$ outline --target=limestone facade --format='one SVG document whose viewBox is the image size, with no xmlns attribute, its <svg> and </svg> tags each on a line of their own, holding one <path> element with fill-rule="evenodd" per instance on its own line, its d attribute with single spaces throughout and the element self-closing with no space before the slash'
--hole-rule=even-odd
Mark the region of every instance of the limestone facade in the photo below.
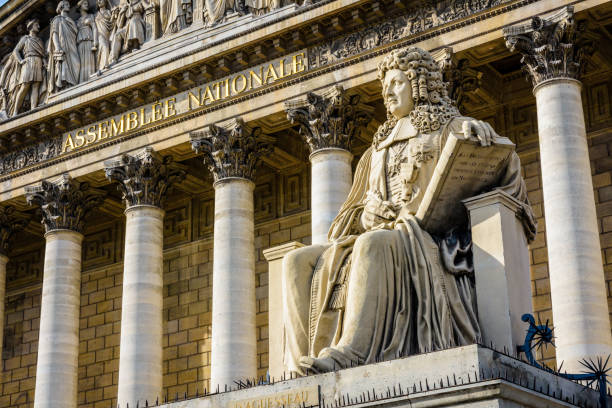
<svg viewBox="0 0 612 408">
<path fill-rule="evenodd" d="M 434 51 L 451 45 L 454 63 L 447 69 L 463 114 L 488 122 L 517 145 L 530 200 L 538 220 L 538 231 L 528 250 L 531 277 L 532 305 L 536 318 L 554 325 L 538 132 L 538 112 L 532 86 L 521 72 L 520 56 L 507 50 L 501 28 L 572 3 L 578 20 L 589 22 L 583 46 L 593 46 L 581 77 L 581 92 L 596 217 L 608 307 L 612 310 L 612 56 L 607 51 L 612 43 L 612 3 L 603 0 L 575 1 L 524 0 L 461 2 L 455 11 L 449 7 L 433 11 L 410 1 L 331 1 L 273 7 L 261 16 L 238 15 L 209 27 L 195 16 L 182 30 L 148 42 L 139 50 L 121 58 L 103 74 L 57 92 L 31 112 L 24 111 L 0 123 L 0 207 L 12 206 L 19 221 L 5 248 L 5 221 L 0 217 L 1 255 L 7 255 L 0 407 L 33 407 L 36 384 L 45 255 L 44 232 L 37 209 L 26 204 L 24 188 L 69 172 L 72 177 L 104 192 L 104 202 L 83 220 L 76 396 L 78 408 L 115 407 L 118 402 L 124 263 L 126 247 L 126 223 L 121 193 L 104 176 L 104 162 L 126 154 L 135 155 L 148 146 L 179 164 L 187 175 L 164 194 L 161 382 L 161 399 L 196 395 L 210 388 L 213 336 L 213 267 L 215 208 L 214 176 L 191 145 L 192 134 L 240 116 L 271 149 L 259 158 L 253 180 L 255 357 L 256 375 L 264 378 L 269 366 L 271 344 L 268 303 L 269 275 L 265 250 L 296 241 L 309 245 L 322 228 L 310 223 L 330 223 L 329 215 L 316 210 L 337 202 L 339 191 L 328 191 L 334 167 L 326 162 L 317 173 L 312 152 L 299 128 L 287 118 L 287 103 L 313 92 L 319 95 L 339 83 L 348 95 L 357 96 L 370 118 L 363 130 L 352 135 L 350 144 L 323 146 L 344 149 L 339 157 L 343 160 L 352 153 L 352 170 L 385 118 L 375 66 L 389 50 L 403 43 Z M 0 8 L 0 35 L 19 39 L 30 6 L 11 13 L 12 2 Z M 544 363 L 555 365 L 554 347 L 537 352 Z M 88 143 L 87 128 L 95 125 L 96 139 Z M 348 166 L 344 162 L 339 182 L 346 182 Z M 124 128 L 112 135 L 112 118 Z M 11 50 L 15 44 L 1 43 L 2 54 Z M 203 4 L 195 0 L 192 9 L 202 11 Z M 261 86 L 254 78 L 268 76 Z"/>
</svg>

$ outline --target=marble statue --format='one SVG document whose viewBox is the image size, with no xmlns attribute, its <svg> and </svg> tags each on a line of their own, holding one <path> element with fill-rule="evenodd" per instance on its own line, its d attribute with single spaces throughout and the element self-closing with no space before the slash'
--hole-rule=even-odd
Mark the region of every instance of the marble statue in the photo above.
<svg viewBox="0 0 612 408">
<path fill-rule="evenodd" d="M 77 22 L 78 31 L 77 36 L 77 44 L 80 60 L 80 65 L 79 82 L 84 82 L 88 80 L 92 74 L 96 72 L 96 52 L 98 45 L 98 41 L 97 26 L 93 15 L 88 13 L 89 8 L 88 0 L 79 0 L 78 5 L 81 15 Z"/>
<path fill-rule="evenodd" d="M 0 75 L 0 83 L 2 87 L 2 106 L 0 115 L 4 118 L 15 115 L 21 111 L 26 97 L 29 99 L 30 109 L 36 108 L 46 95 L 45 72 L 45 59 L 46 55 L 43 42 L 38 36 L 40 28 L 38 20 L 29 20 L 26 25 L 29 34 L 22 36 L 12 53 L 7 56 Z"/>
<path fill-rule="evenodd" d="M 109 61 L 109 65 L 115 63 L 121 55 L 134 50 L 139 49 L 145 40 L 145 24 L 143 16 L 148 4 L 145 0 L 126 0 L 117 7 L 112 10 L 113 30 L 110 37 L 111 47 L 111 53 Z"/>
<path fill-rule="evenodd" d="M 48 47 L 49 60 L 48 69 L 48 84 L 49 92 L 53 93 L 70 86 L 75 85 L 79 82 L 80 70 L 80 60 L 79 51 L 77 47 L 77 39 L 78 29 L 76 24 L 68 15 L 70 8 L 70 4 L 68 0 L 63 0 L 58 3 L 56 11 L 59 14 L 51 20 L 50 27 L 50 37 Z"/>
<path fill-rule="evenodd" d="M 240 13 L 240 7 L 239 0 L 204 0 L 204 21 L 206 26 L 209 27 L 214 25 L 220 22 L 224 19 L 227 14 L 231 14 Z"/>
<path fill-rule="evenodd" d="M 477 342 L 481 337 L 476 307 L 467 214 L 464 228 L 449 231 L 443 236 L 432 235 L 421 227 L 415 215 L 444 145 L 450 137 L 479 140 L 478 146 L 490 146 L 499 137 L 487 123 L 462 116 L 449 97 L 439 67 L 428 52 L 414 47 L 392 51 L 378 67 L 388 119 L 374 135 L 372 146 L 364 153 L 357 166 L 351 191 L 329 230 L 328 243 L 301 248 L 288 253 L 283 262 L 283 359 L 286 370 L 303 374 L 307 370 L 323 372 L 360 363 L 367 363 Z M 526 235 L 532 237 L 535 224 L 520 171 L 520 159 L 513 151 L 500 176 L 497 186 L 523 203 Z"/>
<path fill-rule="evenodd" d="M 184 0 L 159 0 L 159 14 L 161 23 L 161 27 L 163 35 L 167 35 L 175 33 L 187 27 L 187 25 Z"/>
<path fill-rule="evenodd" d="M 113 23 L 111 11 L 111 5 L 109 0 L 97 0 L 98 11 L 95 16 L 95 21 L 97 36 L 97 42 L 96 65 L 97 70 L 102 70 L 108 67 L 111 46 L 110 39 L 113 28 Z"/>
</svg>

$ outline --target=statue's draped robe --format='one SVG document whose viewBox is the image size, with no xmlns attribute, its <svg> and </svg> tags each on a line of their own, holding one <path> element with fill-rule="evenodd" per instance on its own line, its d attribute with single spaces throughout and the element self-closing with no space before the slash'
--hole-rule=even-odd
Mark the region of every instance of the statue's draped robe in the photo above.
<svg viewBox="0 0 612 408">
<path fill-rule="evenodd" d="M 473 343 L 480 339 L 480 331 L 476 311 L 472 269 L 461 259 L 444 260 L 437 241 L 420 227 L 414 216 L 447 138 L 451 132 L 461 137 L 462 123 L 469 118 L 455 118 L 445 128 L 430 134 L 419 134 L 406 119 L 400 120 L 390 136 L 365 152 L 358 165 L 350 194 L 330 228 L 328 245 L 314 245 L 291 252 L 284 258 L 283 273 L 284 364 L 287 369 L 303 373 L 300 357 L 323 358 L 339 367 L 390 359 L 411 354 Z M 535 228 L 517 156 L 513 154 L 498 185 L 523 203 L 526 231 L 530 237 Z M 406 211 L 394 221 L 364 228 L 360 220 L 366 201 L 376 195 L 398 208 L 403 205 Z M 402 185 L 401 180 L 408 178 L 412 182 Z"/>
<path fill-rule="evenodd" d="M 95 23 L 97 28 L 98 42 L 98 47 L 96 55 L 96 65 L 99 70 L 106 68 L 109 62 L 109 56 L 111 47 L 110 40 L 113 24 L 111 13 L 111 11 L 106 9 L 100 9 L 95 16 Z"/>
<path fill-rule="evenodd" d="M 94 37 L 93 25 L 95 24 L 94 15 L 88 14 L 80 17 L 77 23 L 78 30 L 77 39 L 78 48 L 80 60 L 80 65 L 79 82 L 86 82 L 96 70 L 96 57 L 94 49 L 93 51 Z"/>
<path fill-rule="evenodd" d="M 49 80 L 50 84 L 49 88 L 50 92 L 54 92 L 66 86 L 77 84 L 79 82 L 80 64 L 79 52 L 77 48 L 77 34 L 78 30 L 75 22 L 69 17 L 58 15 L 51 22 L 50 37 L 52 38 L 54 33 L 57 33 L 59 45 L 57 49 L 53 40 L 51 39 L 48 46 L 49 62 Z M 59 51 L 63 51 L 63 55 L 60 59 L 56 59 L 54 54 Z"/>
<path fill-rule="evenodd" d="M 162 31 L 164 35 L 175 33 L 187 27 L 185 15 L 183 8 L 183 0 L 160 0 L 160 6 L 159 6 Z"/>
<path fill-rule="evenodd" d="M 213 25 L 222 19 L 223 19 L 227 11 L 235 8 L 235 0 L 204 0 L 204 7 L 206 24 L 209 26 Z"/>
</svg>

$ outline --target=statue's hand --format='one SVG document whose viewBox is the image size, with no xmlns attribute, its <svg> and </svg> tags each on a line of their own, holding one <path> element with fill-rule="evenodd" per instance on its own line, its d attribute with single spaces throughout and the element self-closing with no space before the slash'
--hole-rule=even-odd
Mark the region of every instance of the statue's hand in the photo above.
<svg viewBox="0 0 612 408">
<path fill-rule="evenodd" d="M 386 201 L 383 201 L 368 194 L 368 196 L 361 219 L 362 225 L 365 229 L 369 229 L 383 223 L 392 221 L 396 219 L 397 215 L 390 202 Z"/>
<path fill-rule="evenodd" d="M 479 141 L 482 146 L 490 146 L 499 135 L 495 132 L 489 123 L 474 119 L 466 120 L 462 125 L 463 134 L 465 139 L 469 139 L 475 136 Z"/>
</svg>

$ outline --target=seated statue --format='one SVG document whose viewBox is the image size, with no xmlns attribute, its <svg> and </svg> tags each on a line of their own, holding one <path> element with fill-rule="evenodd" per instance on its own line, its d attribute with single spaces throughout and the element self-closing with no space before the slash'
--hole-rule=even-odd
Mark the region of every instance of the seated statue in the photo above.
<svg viewBox="0 0 612 408">
<path fill-rule="evenodd" d="M 480 146 L 490 146 L 499 137 L 487 123 L 462 116 L 449 98 L 440 69 L 429 53 L 416 47 L 393 51 L 378 67 L 388 119 L 374 135 L 372 146 L 363 154 L 357 167 L 351 191 L 330 228 L 328 244 L 305 247 L 289 252 L 283 260 L 283 360 L 285 369 L 300 374 L 326 371 L 478 342 L 481 336 L 475 301 L 474 277 L 470 248 L 471 242 L 466 213 L 465 228 L 449 230 L 445 236 L 435 236 L 424 230 L 414 216 L 447 140 L 453 137 L 478 139 Z M 524 225 L 530 238 L 535 228 L 517 155 L 512 151 L 496 186 L 523 203 Z"/>
</svg>

